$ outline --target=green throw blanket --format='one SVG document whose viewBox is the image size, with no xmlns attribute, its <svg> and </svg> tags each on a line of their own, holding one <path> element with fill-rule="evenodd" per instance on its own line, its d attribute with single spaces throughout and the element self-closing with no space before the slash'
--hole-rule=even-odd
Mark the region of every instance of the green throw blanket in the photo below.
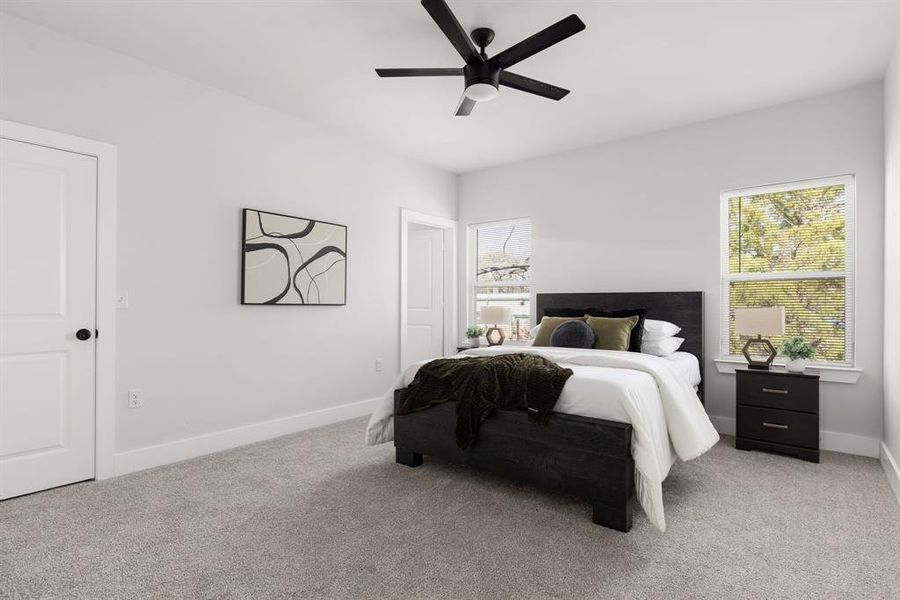
<svg viewBox="0 0 900 600">
<path fill-rule="evenodd" d="M 400 390 L 397 414 L 403 415 L 449 401 L 457 401 L 456 441 L 460 448 L 466 448 L 475 441 L 480 424 L 496 409 L 528 408 L 529 420 L 542 424 L 547 423 L 566 381 L 574 372 L 570 369 L 562 368 L 542 357 L 528 354 L 505 354 L 496 356 L 453 359 L 436 359 L 420 367 L 413 381 L 407 388 Z"/>
</svg>

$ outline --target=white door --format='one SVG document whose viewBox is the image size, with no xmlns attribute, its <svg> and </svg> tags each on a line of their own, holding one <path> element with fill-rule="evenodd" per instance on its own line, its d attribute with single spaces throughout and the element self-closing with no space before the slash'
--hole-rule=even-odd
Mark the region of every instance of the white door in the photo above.
<svg viewBox="0 0 900 600">
<path fill-rule="evenodd" d="M 407 360 L 411 362 L 443 356 L 443 309 L 444 259 L 443 230 L 436 228 L 411 225 L 408 237 L 407 296 Z"/>
<path fill-rule="evenodd" d="M 0 500 L 94 477 L 96 211 L 97 165 L 94 157 L 0 138 Z"/>
</svg>

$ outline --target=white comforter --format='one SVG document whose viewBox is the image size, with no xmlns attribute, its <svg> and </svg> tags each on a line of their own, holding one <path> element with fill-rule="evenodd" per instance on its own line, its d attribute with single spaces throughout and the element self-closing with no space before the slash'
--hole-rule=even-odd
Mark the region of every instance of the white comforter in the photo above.
<svg viewBox="0 0 900 600">
<path fill-rule="evenodd" d="M 666 528 L 661 485 L 676 457 L 686 461 L 702 455 L 718 441 L 719 437 L 690 383 L 680 371 L 665 359 L 642 353 L 543 347 L 499 346 L 469 350 L 454 358 L 524 352 L 537 354 L 574 371 L 574 375 L 568 380 L 554 409 L 558 412 L 626 422 L 633 426 L 632 452 L 635 463 L 635 481 L 638 500 L 651 522 L 663 532 Z M 367 430 L 367 444 L 373 445 L 393 440 L 393 391 L 410 384 L 423 361 L 412 365 L 400 376 L 371 416 Z"/>
</svg>

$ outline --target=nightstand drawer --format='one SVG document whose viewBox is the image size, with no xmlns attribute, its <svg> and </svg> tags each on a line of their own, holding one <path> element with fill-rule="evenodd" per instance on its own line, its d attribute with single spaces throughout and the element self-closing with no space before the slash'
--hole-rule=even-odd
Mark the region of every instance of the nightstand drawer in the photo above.
<svg viewBox="0 0 900 600">
<path fill-rule="evenodd" d="M 738 404 L 777 408 L 814 413 L 818 412 L 818 382 L 817 378 L 811 378 L 773 374 L 761 374 L 738 372 L 737 399 Z"/>
<path fill-rule="evenodd" d="M 750 406 L 738 405 L 737 410 L 737 437 L 768 441 L 780 444 L 810 448 L 818 448 L 818 414 L 813 414 Z"/>
</svg>

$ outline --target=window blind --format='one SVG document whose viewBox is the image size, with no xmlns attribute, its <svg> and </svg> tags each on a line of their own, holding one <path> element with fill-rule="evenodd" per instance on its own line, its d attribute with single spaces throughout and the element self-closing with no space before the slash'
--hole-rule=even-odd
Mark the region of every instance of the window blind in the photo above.
<svg viewBox="0 0 900 600">
<path fill-rule="evenodd" d="M 743 307 L 785 306 L 785 336 L 770 338 L 776 348 L 787 338 L 801 336 L 816 347 L 818 363 L 852 364 L 853 350 L 852 324 L 853 308 L 852 211 L 853 177 L 842 177 L 723 193 L 723 287 L 722 326 L 723 354 L 738 355 L 745 341 L 736 335 L 733 322 L 734 308 Z"/>
<path fill-rule="evenodd" d="M 472 251 L 474 255 L 472 280 L 472 324 L 480 324 L 480 310 L 486 306 L 508 306 L 512 312 L 512 321 L 506 324 L 497 324 L 503 331 L 508 340 L 523 341 L 528 340 L 531 323 L 531 249 L 532 227 L 529 219 L 478 224 L 471 227 Z"/>
<path fill-rule="evenodd" d="M 489 224 L 478 226 L 476 230 L 477 261 L 476 268 L 476 281 L 484 282 L 528 281 L 530 277 L 531 239 L 531 221 L 517 221 L 513 222 L 493 225 Z"/>
</svg>

